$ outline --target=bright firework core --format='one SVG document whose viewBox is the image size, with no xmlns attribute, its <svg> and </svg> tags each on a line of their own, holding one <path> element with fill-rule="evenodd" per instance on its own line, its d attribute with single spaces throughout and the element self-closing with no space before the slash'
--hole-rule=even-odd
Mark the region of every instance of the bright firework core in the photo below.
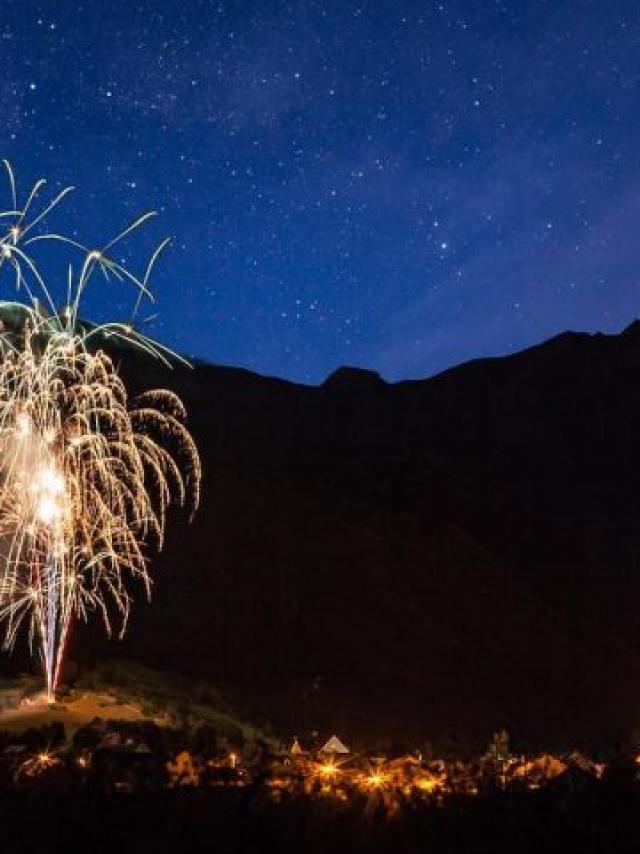
<svg viewBox="0 0 640 854">
<path fill-rule="evenodd" d="M 36 515 L 39 523 L 52 529 L 56 527 L 64 517 L 68 507 L 66 502 L 64 478 L 50 463 L 45 463 L 44 467 L 37 471 L 34 483 L 31 488 L 36 494 Z"/>
<path fill-rule="evenodd" d="M 16 203 L 13 173 L 9 170 L 16 219 L 0 242 L 0 258 L 10 263 L 18 285 L 26 289 L 33 305 L 1 303 L 0 307 L 21 317 L 17 330 L 0 334 L 0 614 L 5 624 L 5 648 L 11 648 L 22 625 L 28 627 L 30 643 L 39 647 L 46 678 L 48 700 L 53 701 L 60 676 L 69 629 L 74 619 L 98 613 L 110 634 L 115 611 L 120 635 L 125 632 L 130 609 L 129 579 L 136 578 L 150 595 L 149 555 L 162 547 L 167 510 L 171 504 L 198 506 L 201 469 L 197 450 L 185 425 L 186 413 L 179 397 L 167 390 L 149 391 L 132 401 L 109 355 L 98 346 L 113 336 L 166 361 L 161 345 L 134 332 L 130 324 L 111 323 L 99 328 L 78 324 L 79 300 L 94 270 L 129 278 L 140 289 L 134 312 L 148 289 L 148 274 L 163 245 L 154 253 L 142 282 L 124 271 L 101 250 L 88 250 L 55 234 L 41 237 L 68 242 L 85 253 L 74 289 L 70 273 L 66 308 L 57 312 L 41 275 L 17 243 L 39 219 L 27 226 L 23 222 L 39 183 L 22 211 Z M 25 277 L 26 268 L 52 309 L 43 311 Z M 108 245 L 112 245 L 148 218 L 143 217 Z M 45 209 L 50 211 L 64 193 Z"/>
</svg>

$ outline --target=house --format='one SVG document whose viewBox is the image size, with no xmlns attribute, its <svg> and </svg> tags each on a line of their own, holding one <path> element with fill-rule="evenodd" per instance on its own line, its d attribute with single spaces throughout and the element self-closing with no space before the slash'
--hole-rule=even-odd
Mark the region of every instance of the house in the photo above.
<svg viewBox="0 0 640 854">
<path fill-rule="evenodd" d="M 349 755 L 351 751 L 349 749 L 335 734 L 318 750 L 318 755 L 322 757 L 341 755 L 344 756 Z"/>
</svg>

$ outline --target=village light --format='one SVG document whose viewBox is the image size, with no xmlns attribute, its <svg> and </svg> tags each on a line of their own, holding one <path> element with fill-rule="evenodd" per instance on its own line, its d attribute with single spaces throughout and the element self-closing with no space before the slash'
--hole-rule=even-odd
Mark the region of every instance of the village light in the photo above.
<svg viewBox="0 0 640 854">
<path fill-rule="evenodd" d="M 368 786 L 374 789 L 380 788 L 386 783 L 387 779 L 386 775 L 379 772 L 373 772 L 366 778 L 366 782 Z"/>
<path fill-rule="evenodd" d="M 421 790 L 429 793 L 434 791 L 439 785 L 438 781 L 431 779 L 427 778 L 423 778 L 418 781 L 417 785 Z"/>
<path fill-rule="evenodd" d="M 318 771 L 321 776 L 328 778 L 330 778 L 339 774 L 341 770 L 331 761 L 329 761 L 320 765 Z"/>
</svg>

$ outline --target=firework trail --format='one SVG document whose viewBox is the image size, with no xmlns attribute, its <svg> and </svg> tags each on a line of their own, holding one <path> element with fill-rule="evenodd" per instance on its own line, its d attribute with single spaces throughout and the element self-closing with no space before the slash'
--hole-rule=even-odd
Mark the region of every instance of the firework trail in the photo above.
<svg viewBox="0 0 640 854">
<path fill-rule="evenodd" d="M 151 298 L 148 286 L 149 275 L 166 241 L 154 252 L 143 277 L 139 279 L 110 257 L 108 250 L 152 216 L 143 215 L 101 250 L 92 250 L 57 233 L 33 234 L 33 230 L 69 192 L 64 189 L 31 221 L 27 215 L 45 182 L 37 182 L 23 206 L 19 207 L 12 170 L 7 162 L 13 208 L 0 214 L 0 222 L 9 221 L 5 236 L 0 236 L 0 274 L 4 265 L 12 272 L 17 290 L 26 294 L 26 301 L 0 304 L 0 315 L 5 319 L 0 338 L 0 616 L 5 628 L 4 648 L 12 648 L 24 626 L 32 648 L 38 646 L 45 674 L 49 701 L 54 700 L 71 621 L 98 613 L 110 634 L 116 621 L 121 637 L 126 628 L 131 604 L 129 581 L 136 578 L 150 595 L 149 555 L 162 547 L 167 510 L 172 503 L 197 509 L 201 471 L 197 449 L 185 425 L 186 413 L 180 398 L 164 389 L 147 392 L 132 400 L 109 354 L 98 346 L 107 339 L 123 340 L 168 364 L 175 354 L 134 330 L 131 324 L 109 323 L 93 327 L 79 320 L 80 301 L 94 272 L 131 282 L 138 290 L 134 316 L 143 297 Z M 66 304 L 59 310 L 27 247 L 41 240 L 58 241 L 81 253 L 77 278 L 69 267 Z"/>
</svg>

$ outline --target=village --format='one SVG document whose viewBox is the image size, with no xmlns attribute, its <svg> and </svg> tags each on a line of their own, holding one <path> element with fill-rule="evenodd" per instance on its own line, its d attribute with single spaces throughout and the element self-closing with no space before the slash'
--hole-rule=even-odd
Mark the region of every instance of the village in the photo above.
<svg viewBox="0 0 640 854">
<path fill-rule="evenodd" d="M 63 724 L 54 723 L 20 733 L 0 732 L 0 787 L 5 791 L 55 790 L 64 791 L 91 790 L 105 795 L 150 793 L 165 790 L 244 790 L 277 804 L 292 798 L 322 799 L 335 805 L 361 802 L 365 808 L 373 806 L 391 816 L 407 805 L 445 805 L 452 798 L 472 798 L 498 792 L 534 792 L 545 788 L 563 798 L 597 784 L 615 770 L 635 779 L 640 775 L 640 764 L 631 756 L 609 764 L 595 762 L 576 750 L 560 757 L 545 753 L 535 756 L 514 755 L 510 750 L 508 733 L 503 730 L 495 733 L 485 753 L 471 760 L 428 758 L 417 752 L 391 757 L 352 751 L 336 734 L 317 746 L 308 745 L 295 736 L 285 749 L 264 742 L 250 745 L 235 744 L 209 726 L 167 728 L 150 721 L 109 721 L 97 718 L 76 731 L 68 741 Z"/>
</svg>

